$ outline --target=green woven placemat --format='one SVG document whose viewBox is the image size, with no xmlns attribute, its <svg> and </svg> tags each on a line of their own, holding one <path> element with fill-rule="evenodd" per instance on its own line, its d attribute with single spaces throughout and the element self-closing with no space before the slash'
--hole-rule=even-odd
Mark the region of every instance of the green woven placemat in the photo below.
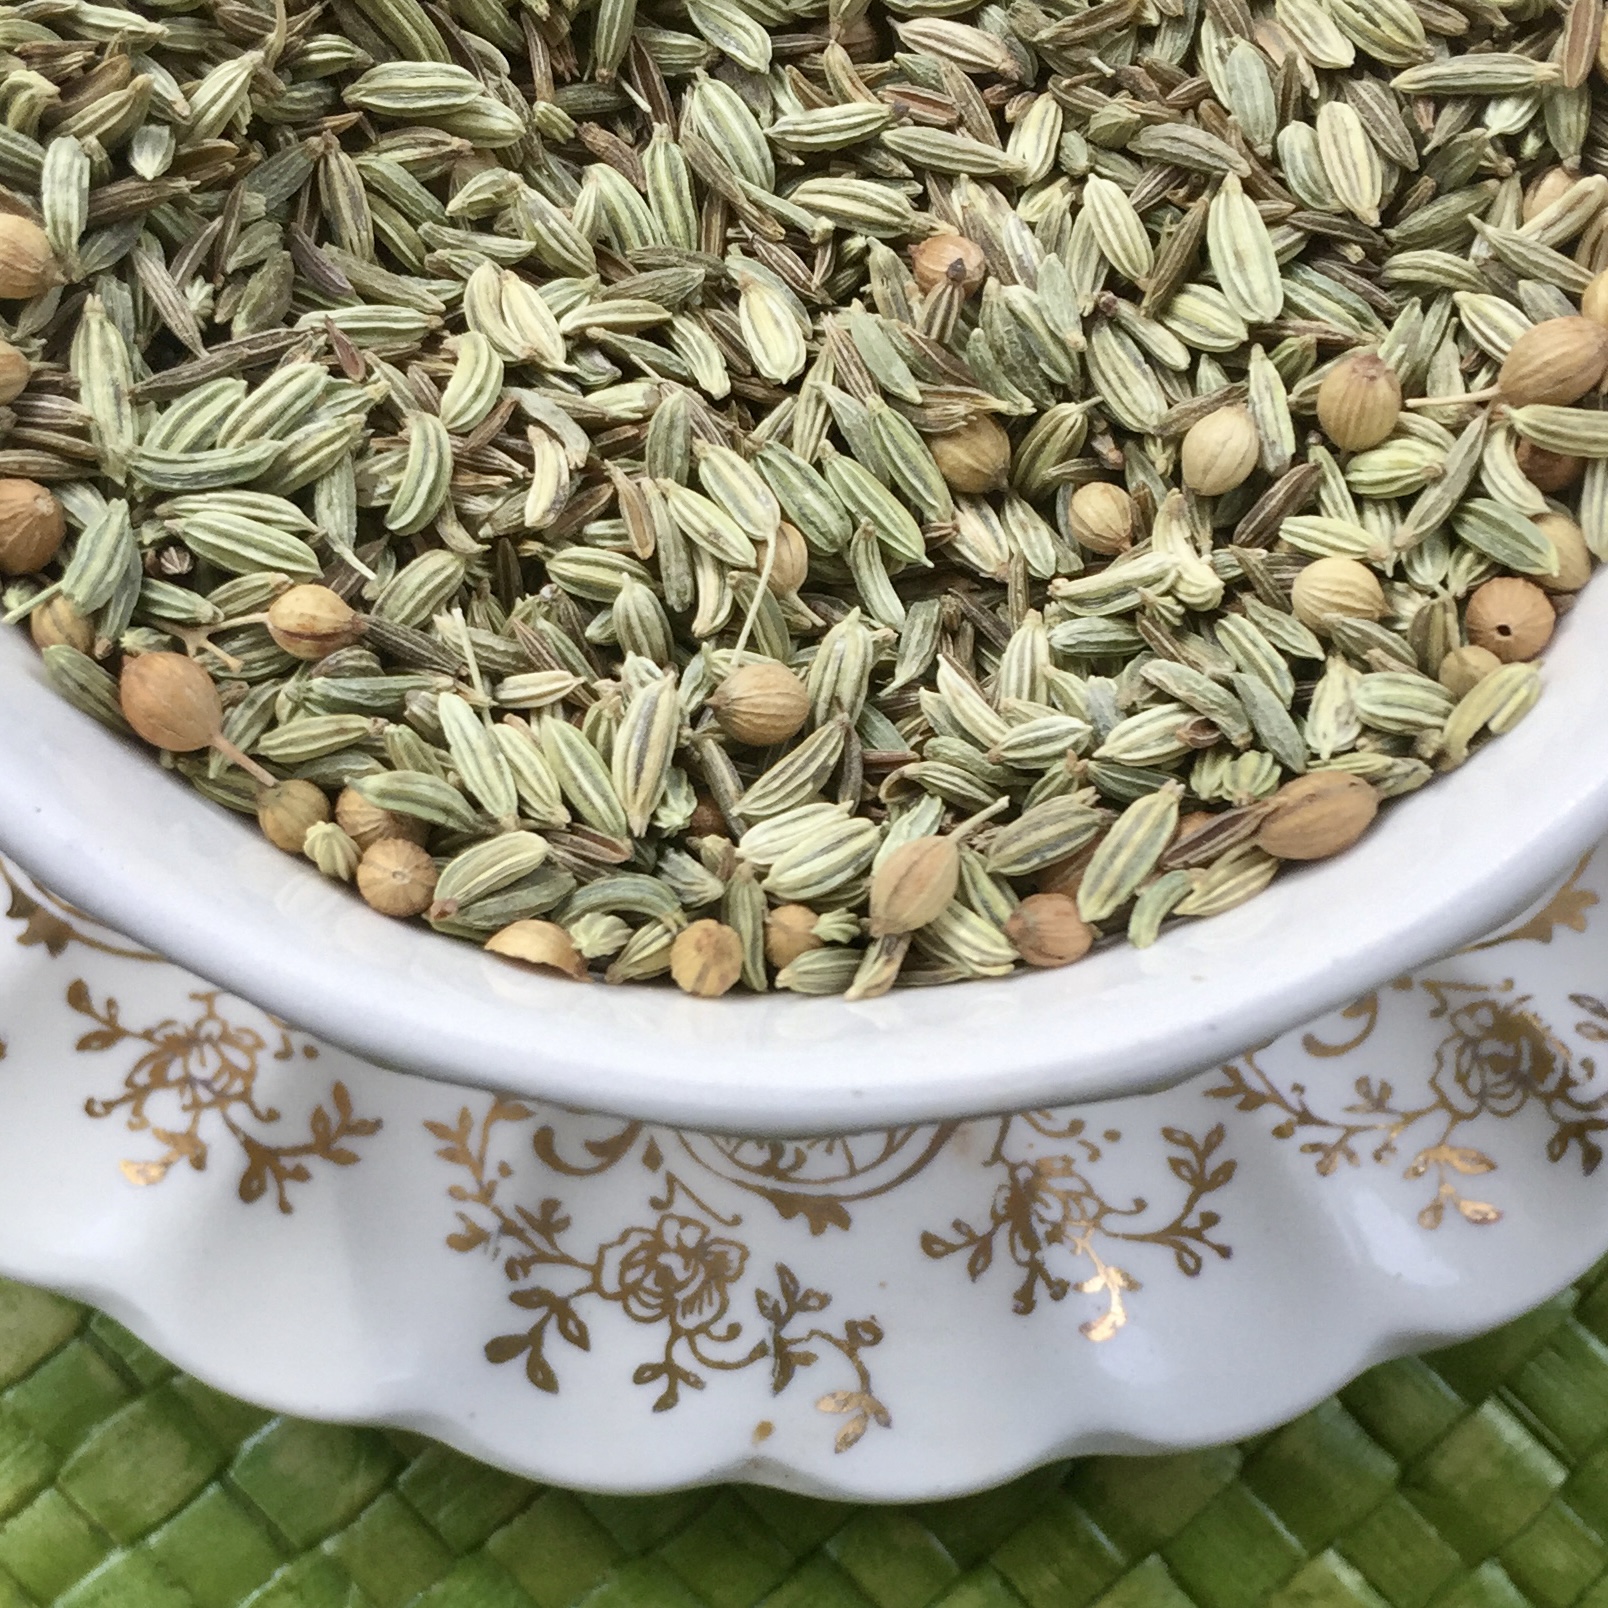
<svg viewBox="0 0 1608 1608">
<path fill-rule="evenodd" d="M 1053 1466 L 972 1499 L 894 1508 L 854 1507 L 735 1486 L 641 1499 L 581 1495 L 512 1478 L 413 1435 L 284 1419 L 232 1400 L 178 1372 L 103 1314 L 0 1280 L 0 1608 L 683 1608 L 1192 1608 L 1380 1608 L 1608 1607 L 1608 1260 L 1568 1291 L 1493 1335 L 1424 1357 L 1383 1364 L 1302 1418 L 1249 1443 L 1156 1459 L 1097 1457 Z"/>
</svg>

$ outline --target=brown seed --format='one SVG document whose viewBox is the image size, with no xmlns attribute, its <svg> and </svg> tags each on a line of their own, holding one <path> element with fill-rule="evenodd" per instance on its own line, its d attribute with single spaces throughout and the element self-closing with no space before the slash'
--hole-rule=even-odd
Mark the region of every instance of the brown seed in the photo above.
<svg viewBox="0 0 1608 1608">
<path fill-rule="evenodd" d="M 697 792 L 695 807 L 686 829 L 688 836 L 694 839 L 726 833 L 727 823 L 713 796 L 705 792 Z"/>
<path fill-rule="evenodd" d="M 1566 405 L 1576 402 L 1601 381 L 1608 368 L 1608 327 L 1580 315 L 1547 320 L 1525 331 L 1514 342 L 1502 364 L 1497 381 L 1504 400 L 1513 407 L 1537 404 Z"/>
<path fill-rule="evenodd" d="M 789 596 L 797 593 L 807 580 L 809 571 L 809 550 L 802 535 L 795 526 L 784 521 L 779 526 L 776 554 L 772 564 L 768 585 L 770 591 L 779 596 Z M 760 539 L 755 541 L 758 568 L 762 573 L 769 543 Z"/>
<path fill-rule="evenodd" d="M 1258 848 L 1280 859 L 1304 861 L 1326 858 L 1351 846 L 1361 837 L 1378 813 L 1379 798 L 1373 787 L 1359 777 L 1336 771 L 1320 771 L 1296 778 L 1279 789 L 1271 801 L 1272 807 L 1256 839 Z"/>
<path fill-rule="evenodd" d="M 347 786 L 338 795 L 335 807 L 335 821 L 359 847 L 365 850 L 378 842 L 388 839 L 400 839 L 419 844 L 424 842 L 428 834 L 428 824 L 415 817 L 386 810 L 373 804 L 354 788 Z"/>
<path fill-rule="evenodd" d="M 59 552 L 65 536 L 65 521 L 62 506 L 50 491 L 31 479 L 0 479 L 0 575 L 23 576 L 42 570 Z"/>
<path fill-rule="evenodd" d="M 1043 868 L 1034 876 L 1034 886 L 1038 892 L 1063 894 L 1075 900 L 1085 873 L 1098 844 L 1090 843 L 1063 859 Z"/>
<path fill-rule="evenodd" d="M 1132 545 L 1134 523 L 1133 504 L 1126 490 L 1110 482 L 1096 481 L 1079 487 L 1070 500 L 1068 513 L 1073 535 L 1079 543 L 1097 553 L 1114 554 L 1128 549 Z"/>
<path fill-rule="evenodd" d="M 13 214 L 0 214 L 0 300 L 28 300 L 63 282 L 63 276 L 47 237 L 41 228 L 27 219 Z"/>
<path fill-rule="evenodd" d="M 320 788 L 308 781 L 293 779 L 278 783 L 275 787 L 263 791 L 257 801 L 257 819 L 264 834 L 273 845 L 287 853 L 300 855 L 303 851 L 307 834 L 313 826 L 329 821 L 331 814 L 328 798 Z"/>
<path fill-rule="evenodd" d="M 1557 575 L 1536 575 L 1535 582 L 1549 592 L 1575 592 L 1581 590 L 1591 578 L 1593 559 L 1580 525 L 1567 514 L 1549 513 L 1534 517 L 1534 523 L 1551 540 L 1559 562 Z"/>
<path fill-rule="evenodd" d="M 1522 438 L 1516 443 L 1515 454 L 1520 469 L 1539 490 L 1548 493 L 1560 492 L 1574 485 L 1584 472 L 1586 459 L 1555 452 Z"/>
<path fill-rule="evenodd" d="M 1218 817 L 1210 811 L 1197 810 L 1185 813 L 1179 817 L 1172 841 L 1172 847 L 1177 845 L 1212 823 Z"/>
<path fill-rule="evenodd" d="M 959 878 L 959 847 L 952 837 L 923 837 L 896 847 L 874 872 L 869 892 L 870 935 L 878 937 L 915 931 L 941 914 L 955 895 Z"/>
<path fill-rule="evenodd" d="M 0 405 L 6 405 L 15 400 L 27 386 L 31 375 L 31 366 L 26 356 L 8 342 L 0 341 Z"/>
<path fill-rule="evenodd" d="M 1581 296 L 1581 314 L 1596 323 L 1608 326 L 1608 269 L 1597 273 Z M 1608 40 L 1608 30 L 1605 30 L 1605 40 Z"/>
<path fill-rule="evenodd" d="M 800 730 L 809 714 L 809 697 L 803 682 L 785 666 L 773 659 L 761 659 L 744 664 L 730 673 L 707 701 L 721 729 L 737 742 L 752 746 L 767 746 L 787 740 Z"/>
<path fill-rule="evenodd" d="M 275 643 L 284 651 L 301 660 L 318 660 L 356 641 L 363 633 L 364 621 L 337 593 L 321 584 L 295 585 L 274 599 L 267 612 L 267 627 Z"/>
<path fill-rule="evenodd" d="M 67 645 L 87 654 L 93 651 L 95 636 L 93 625 L 65 595 L 58 594 L 34 609 L 29 616 L 30 634 L 36 646 L 42 651 L 50 646 Z"/>
<path fill-rule="evenodd" d="M 981 494 L 1001 489 L 1006 483 L 1012 451 L 1008 435 L 995 419 L 987 414 L 978 414 L 959 429 L 931 438 L 928 445 L 945 481 L 952 490 L 965 494 Z"/>
<path fill-rule="evenodd" d="M 1529 186 L 1524 194 L 1521 206 L 1521 220 L 1527 222 L 1552 203 L 1562 198 L 1578 181 L 1578 175 L 1569 173 L 1566 168 L 1555 166 L 1542 172 Z"/>
<path fill-rule="evenodd" d="M 396 918 L 410 917 L 422 913 L 431 904 L 438 874 L 434 860 L 420 845 L 397 838 L 387 838 L 373 844 L 365 850 L 356 875 L 359 892 L 367 903 L 379 913 Z"/>
<path fill-rule="evenodd" d="M 1544 648 L 1552 636 L 1556 617 L 1552 604 L 1539 586 L 1518 577 L 1499 577 L 1481 584 L 1471 595 L 1466 606 L 1465 627 L 1471 643 L 1485 648 L 1506 664 L 1531 659 Z"/>
<path fill-rule="evenodd" d="M 1336 557 L 1317 559 L 1300 571 L 1292 585 L 1292 607 L 1298 619 L 1319 634 L 1326 634 L 1330 616 L 1377 620 L 1384 614 L 1386 606 L 1381 584 L 1372 571 L 1356 560 Z"/>
<path fill-rule="evenodd" d="M 825 946 L 813 929 L 819 918 L 814 909 L 798 904 L 787 904 L 770 910 L 765 919 L 765 950 L 767 961 L 779 971 L 802 954 Z"/>
<path fill-rule="evenodd" d="M 1195 423 L 1184 436 L 1180 456 L 1182 475 L 1187 486 L 1201 496 L 1214 497 L 1230 491 L 1244 482 L 1256 467 L 1260 449 L 1255 423 L 1247 408 L 1231 404 L 1218 409 Z"/>
<path fill-rule="evenodd" d="M 1452 650 L 1443 657 L 1436 678 L 1453 696 L 1460 699 L 1489 675 L 1501 667 L 1501 661 L 1487 648 L 1470 644 Z"/>
<path fill-rule="evenodd" d="M 986 274 L 986 259 L 980 247 L 966 237 L 952 233 L 941 233 L 930 237 L 912 248 L 911 255 L 913 276 L 924 293 L 945 282 L 958 284 L 964 294 L 969 295 L 981 284 Z"/>
<path fill-rule="evenodd" d="M 219 694 L 211 677 L 196 661 L 175 652 L 155 652 L 127 659 L 122 668 L 119 691 L 120 706 L 131 727 L 143 740 L 170 752 L 192 752 L 209 746 L 220 731 L 223 715 Z"/>
<path fill-rule="evenodd" d="M 671 946 L 670 967 L 672 979 L 685 992 L 701 998 L 719 997 L 729 991 L 740 978 L 742 967 L 742 942 L 737 932 L 723 923 L 707 918 L 692 923 L 677 934 Z"/>
<path fill-rule="evenodd" d="M 1080 960 L 1092 947 L 1094 931 L 1079 915 L 1075 899 L 1061 893 L 1036 893 L 1022 900 L 1005 923 L 1004 933 L 1029 965 L 1046 968 L 1062 966 Z"/>
<path fill-rule="evenodd" d="M 1375 352 L 1355 352 L 1333 366 L 1320 385 L 1316 403 L 1319 422 L 1336 446 L 1346 451 L 1367 449 L 1385 440 L 1396 427 L 1402 400 L 1400 382 L 1392 369 Z"/>
<path fill-rule="evenodd" d="M 556 923 L 533 919 L 524 919 L 506 926 L 487 941 L 484 947 L 491 953 L 539 969 L 556 971 L 577 981 L 589 981 L 586 961 L 576 948 L 568 932 Z"/>
</svg>

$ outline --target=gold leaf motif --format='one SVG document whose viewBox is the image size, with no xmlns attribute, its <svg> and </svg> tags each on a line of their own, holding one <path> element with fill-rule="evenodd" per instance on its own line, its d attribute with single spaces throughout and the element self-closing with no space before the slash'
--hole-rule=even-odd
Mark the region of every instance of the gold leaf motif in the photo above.
<svg viewBox="0 0 1608 1608">
<path fill-rule="evenodd" d="M 530 1318 L 524 1331 L 495 1336 L 483 1346 L 487 1360 L 497 1365 L 521 1360 L 530 1385 L 556 1395 L 563 1385 L 552 1355 L 555 1342 L 583 1352 L 592 1349 L 586 1311 L 593 1302 L 617 1309 L 635 1325 L 656 1335 L 659 1349 L 631 1372 L 633 1384 L 658 1387 L 652 1411 L 673 1411 L 685 1391 L 705 1389 L 708 1373 L 743 1370 L 769 1359 L 773 1395 L 784 1391 L 800 1371 L 818 1365 L 829 1351 L 851 1369 L 856 1385 L 818 1398 L 819 1411 L 848 1417 L 833 1441 L 838 1453 L 853 1448 L 872 1424 L 888 1427 L 892 1416 L 875 1394 L 863 1353 L 882 1343 L 883 1331 L 874 1318 L 851 1319 L 838 1331 L 811 1320 L 832 1303 L 829 1293 L 806 1286 L 785 1263 L 775 1264 L 775 1292 L 756 1280 L 752 1292 L 753 1308 L 766 1330 L 751 1340 L 738 1298 L 750 1278 L 750 1247 L 732 1233 L 743 1219 L 720 1212 L 665 1165 L 662 1141 L 638 1122 L 583 1141 L 584 1161 L 561 1153 L 557 1130 L 544 1123 L 530 1137 L 531 1152 L 548 1177 L 590 1177 L 618 1167 L 633 1155 L 663 1186 L 646 1200 L 649 1217 L 596 1244 L 576 1246 L 564 1204 L 552 1195 L 533 1205 L 503 1199 L 513 1168 L 502 1155 L 502 1129 L 522 1125 L 537 1115 L 529 1106 L 505 1099 L 494 1101 L 478 1119 L 464 1106 L 452 1122 L 426 1121 L 426 1130 L 441 1143 L 437 1156 L 468 1175 L 448 1188 L 459 1227 L 446 1237 L 449 1248 L 465 1254 L 495 1241 L 510 1289 L 508 1301 Z M 804 1201 L 798 1210 L 813 1210 L 831 1203 Z"/>
<path fill-rule="evenodd" d="M 99 924 L 70 904 L 36 885 L 26 886 L 19 872 L 0 859 L 0 880 L 8 894 L 6 916 L 23 923 L 23 930 L 15 939 L 22 947 L 43 947 L 52 958 L 59 958 L 73 942 L 107 955 L 146 962 L 160 962 L 162 957 L 152 952 L 98 937 L 89 929 Z"/>
<path fill-rule="evenodd" d="M 1227 1260 L 1232 1248 L 1211 1236 L 1221 1221 L 1218 1211 L 1200 1208 L 1204 1198 L 1226 1187 L 1236 1174 L 1237 1163 L 1220 1155 L 1226 1132 L 1220 1123 L 1199 1139 L 1179 1128 L 1164 1128 L 1169 1170 L 1187 1191 L 1172 1219 L 1150 1228 L 1141 1225 L 1150 1205 L 1141 1198 L 1124 1205 L 1104 1198 L 1091 1174 L 1105 1150 L 1087 1134 L 1081 1117 L 1052 1124 L 1049 1112 L 1001 1117 L 987 1165 L 1002 1172 L 987 1222 L 977 1227 L 957 1217 L 946 1235 L 927 1230 L 919 1240 L 924 1254 L 935 1261 L 964 1253 L 967 1276 L 974 1283 L 986 1275 L 1001 1250 L 1024 1275 L 1012 1294 L 1013 1311 L 1024 1317 L 1036 1310 L 1041 1294 L 1056 1303 L 1072 1292 L 1106 1297 L 1105 1311 L 1080 1327 L 1087 1338 L 1098 1343 L 1112 1338 L 1128 1319 L 1124 1293 L 1141 1288 L 1128 1272 L 1105 1259 L 1099 1246 L 1112 1243 L 1151 1244 L 1170 1250 L 1176 1267 L 1187 1277 L 1199 1276 L 1208 1251 Z M 1076 1283 L 1055 1270 L 1057 1252 L 1093 1268 L 1090 1276 Z M 1030 1156 L 1025 1150 L 1029 1135 L 1071 1142 L 1068 1151 Z M 1120 1143 L 1121 1134 L 1113 1130 L 1101 1135 L 1106 1147 Z"/>
<path fill-rule="evenodd" d="M 254 1130 L 280 1122 L 280 1112 L 258 1103 L 257 1088 L 261 1058 L 315 1057 L 318 1051 L 308 1043 L 298 1049 L 293 1034 L 278 1024 L 277 1046 L 254 1029 L 232 1021 L 220 1010 L 218 991 L 195 992 L 189 997 L 201 1008 L 189 1023 L 168 1018 L 144 1029 L 133 1029 L 122 1020 L 118 1000 L 109 996 L 98 1006 L 86 982 L 76 978 L 65 993 L 69 1008 L 96 1023 L 74 1046 L 81 1053 L 104 1053 L 124 1044 L 145 1046 L 124 1079 L 122 1093 L 110 1099 L 87 1099 L 84 1110 L 94 1119 L 122 1111 L 129 1131 L 147 1132 L 164 1147 L 158 1158 L 122 1160 L 120 1170 L 129 1183 L 143 1187 L 160 1184 L 180 1161 L 204 1172 L 215 1137 L 231 1138 L 247 1159 L 237 1187 L 240 1198 L 249 1205 L 273 1189 L 281 1213 L 293 1211 L 288 1187 L 312 1177 L 305 1160 L 315 1159 L 339 1166 L 355 1165 L 360 1158 L 347 1142 L 379 1132 L 381 1120 L 356 1117 L 346 1085 L 338 1081 L 331 1086 L 328 1108 L 318 1104 L 309 1117 L 309 1139 L 295 1144 L 270 1144 Z M 154 1112 L 172 1112 L 182 1125 L 165 1126 L 154 1119 Z"/>
<path fill-rule="evenodd" d="M 1587 1098 L 1596 1068 L 1589 1056 L 1577 1064 L 1567 1044 L 1535 1014 L 1529 996 L 1515 996 L 1512 979 L 1493 985 L 1423 978 L 1408 986 L 1433 1001 L 1428 1018 L 1447 1023 L 1423 1101 L 1402 1100 L 1388 1081 L 1360 1075 L 1351 1085 L 1356 1099 L 1334 1117 L 1313 1108 L 1302 1083 L 1278 1084 L 1251 1051 L 1221 1069 L 1222 1081 L 1204 1091 L 1207 1097 L 1232 1101 L 1240 1111 L 1275 1110 L 1281 1119 L 1269 1130 L 1277 1141 L 1301 1137 L 1300 1153 L 1312 1156 L 1318 1177 L 1331 1177 L 1341 1165 L 1382 1164 L 1397 1157 L 1402 1141 L 1414 1130 L 1435 1134 L 1411 1154 L 1401 1169 L 1404 1179 L 1434 1178 L 1437 1191 L 1416 1218 L 1422 1229 L 1439 1229 L 1450 1205 L 1465 1222 L 1478 1226 L 1500 1221 L 1502 1213 L 1493 1203 L 1464 1196 L 1453 1180 L 1497 1171 L 1497 1163 L 1485 1150 L 1453 1141 L 1468 1124 L 1487 1119 L 1506 1120 L 1531 1107 L 1539 1107 L 1552 1124 L 1545 1155 L 1554 1164 L 1576 1149 L 1583 1175 L 1592 1175 L 1603 1159 L 1601 1135 L 1608 1127 L 1608 1093 Z M 1336 1045 L 1309 1033 L 1301 1041 L 1309 1057 L 1343 1058 L 1369 1039 L 1379 1023 L 1379 996 L 1372 993 L 1340 1013 L 1343 1018 L 1364 1020 L 1363 1031 Z M 1547 943 L 1554 929 L 1597 900 L 1589 890 L 1574 888 L 1571 901 L 1549 903 L 1550 925 L 1539 916 L 1494 944 L 1526 936 Z M 1589 1017 L 1576 1028 L 1584 1038 L 1608 1039 L 1608 1007 L 1590 996 L 1572 995 L 1570 1000 Z M 1565 888 L 1570 889 L 1586 865 L 1583 860 Z"/>
</svg>

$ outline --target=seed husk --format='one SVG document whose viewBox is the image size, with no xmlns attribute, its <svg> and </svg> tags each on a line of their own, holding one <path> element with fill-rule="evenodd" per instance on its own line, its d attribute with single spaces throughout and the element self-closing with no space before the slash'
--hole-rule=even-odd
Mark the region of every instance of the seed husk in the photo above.
<svg viewBox="0 0 1608 1608">
<path fill-rule="evenodd" d="M 1069 514 L 1072 531 L 1079 543 L 1097 553 L 1114 554 L 1124 551 L 1132 544 L 1134 519 L 1132 499 L 1125 489 L 1104 481 L 1095 481 L 1078 488 L 1071 500 Z"/>
<path fill-rule="evenodd" d="M 42 652 L 52 646 L 66 645 L 88 655 L 95 645 L 95 630 L 92 622 L 66 595 L 56 595 L 33 609 L 28 618 L 30 633 L 35 644 Z"/>
<path fill-rule="evenodd" d="M 1520 440 L 1515 447 L 1515 458 L 1520 469 L 1539 490 L 1546 493 L 1561 493 L 1577 484 L 1585 470 L 1586 460 L 1580 457 L 1553 452 L 1530 441 Z"/>
<path fill-rule="evenodd" d="M 484 947 L 489 952 L 536 969 L 554 971 L 578 981 L 587 981 L 587 965 L 565 928 L 553 922 L 528 918 L 512 922 L 485 941 Z"/>
</svg>

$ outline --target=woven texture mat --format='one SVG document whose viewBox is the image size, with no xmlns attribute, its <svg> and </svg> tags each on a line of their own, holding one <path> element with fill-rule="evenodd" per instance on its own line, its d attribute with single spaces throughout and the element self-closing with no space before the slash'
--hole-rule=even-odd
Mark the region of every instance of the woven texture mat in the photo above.
<svg viewBox="0 0 1608 1608">
<path fill-rule="evenodd" d="M 1608 1606 L 1608 1260 L 1574 1287 L 1504 1330 L 1451 1349 L 1378 1367 L 1304 1417 L 1250 1443 L 1158 1459 L 1092 1458 L 1056 1465 L 973 1499 L 899 1508 L 853 1507 L 734 1486 L 645 1499 L 579 1495 L 509 1477 L 413 1435 L 285 1420 L 225 1397 L 173 1369 L 111 1320 L 56 1297 L 0 1280 L 0 1608 L 700 1608 L 1182 1608 L 1277 1604 L 1279 1608 Z"/>
</svg>

